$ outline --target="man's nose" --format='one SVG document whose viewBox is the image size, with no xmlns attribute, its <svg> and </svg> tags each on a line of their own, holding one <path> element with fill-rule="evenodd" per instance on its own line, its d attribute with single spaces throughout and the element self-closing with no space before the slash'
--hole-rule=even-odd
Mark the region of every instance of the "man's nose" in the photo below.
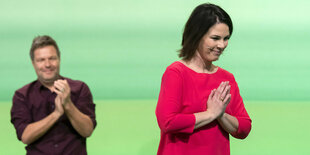
<svg viewBox="0 0 310 155">
<path fill-rule="evenodd" d="M 50 67 L 51 66 L 51 62 L 48 60 L 46 60 L 45 63 L 45 67 Z"/>
</svg>

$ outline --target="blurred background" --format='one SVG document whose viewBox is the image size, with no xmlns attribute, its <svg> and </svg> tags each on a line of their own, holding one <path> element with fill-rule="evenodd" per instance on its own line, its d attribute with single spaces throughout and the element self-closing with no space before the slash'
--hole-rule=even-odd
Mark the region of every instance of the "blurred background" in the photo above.
<svg viewBox="0 0 310 155">
<path fill-rule="evenodd" d="M 88 140 L 87 146 L 89 154 L 116 154 L 134 155 L 139 154 L 156 154 L 159 141 L 160 132 L 156 122 L 155 109 L 162 75 L 168 65 L 179 59 L 176 51 L 181 48 L 181 39 L 184 26 L 192 10 L 201 3 L 210 2 L 221 6 L 231 16 L 234 26 L 234 31 L 227 47 L 220 59 L 216 64 L 234 74 L 238 84 L 247 109 L 253 121 L 252 131 L 246 140 L 238 140 L 231 138 L 231 153 L 241 155 L 260 154 L 310 154 L 310 150 L 306 149 L 310 135 L 306 134 L 310 126 L 308 122 L 310 115 L 308 111 L 310 107 L 309 82 L 310 72 L 309 51 L 307 47 L 310 35 L 309 0 L 271 0 L 240 0 L 236 1 L 230 0 L 191 1 L 187 0 L 127 0 L 123 1 L 101 0 L 65 0 L 61 1 L 53 0 L 32 0 L 28 1 L 10 0 L 0 0 L 0 73 L 0 115 L 1 131 L 0 154 L 12 155 L 25 154 L 24 145 L 16 139 L 15 130 L 10 122 L 10 116 L 11 100 L 15 90 L 36 79 L 36 75 L 32 66 L 29 54 L 32 39 L 39 35 L 50 35 L 56 40 L 61 52 L 61 75 L 86 82 L 92 91 L 96 105 L 96 109 L 98 125 L 94 133 Z"/>
</svg>

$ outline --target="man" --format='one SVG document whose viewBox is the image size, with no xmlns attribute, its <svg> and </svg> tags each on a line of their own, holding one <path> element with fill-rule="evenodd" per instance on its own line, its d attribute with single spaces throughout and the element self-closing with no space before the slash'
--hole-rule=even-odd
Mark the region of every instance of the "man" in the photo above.
<svg viewBox="0 0 310 155">
<path fill-rule="evenodd" d="M 95 114 L 95 105 L 92 99 L 92 95 L 88 87 L 85 83 L 60 76 L 59 72 L 60 68 L 60 53 L 56 43 L 50 36 L 37 36 L 33 41 L 30 51 L 30 55 L 34 69 L 37 75 L 38 79 L 17 90 L 14 95 L 13 100 L 13 105 L 11 111 L 11 121 L 15 128 L 19 140 L 26 144 L 27 154 L 32 155 L 78 155 L 83 155 L 87 154 L 86 149 L 86 138 L 91 135 L 96 125 Z"/>
</svg>

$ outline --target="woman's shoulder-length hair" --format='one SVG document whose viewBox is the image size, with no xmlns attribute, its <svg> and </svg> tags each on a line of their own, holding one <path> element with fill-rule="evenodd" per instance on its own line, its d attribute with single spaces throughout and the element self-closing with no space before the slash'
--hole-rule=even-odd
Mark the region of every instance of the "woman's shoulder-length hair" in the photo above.
<svg viewBox="0 0 310 155">
<path fill-rule="evenodd" d="M 230 35 L 232 34 L 233 30 L 233 25 L 230 16 L 220 7 L 216 5 L 208 3 L 205 3 L 198 6 L 194 9 L 187 22 L 184 29 L 182 41 L 182 47 L 179 51 L 179 57 L 184 59 L 185 60 L 190 60 L 194 55 L 201 39 L 208 31 L 211 27 L 217 23 L 222 23 L 226 24 L 229 28 Z"/>
</svg>

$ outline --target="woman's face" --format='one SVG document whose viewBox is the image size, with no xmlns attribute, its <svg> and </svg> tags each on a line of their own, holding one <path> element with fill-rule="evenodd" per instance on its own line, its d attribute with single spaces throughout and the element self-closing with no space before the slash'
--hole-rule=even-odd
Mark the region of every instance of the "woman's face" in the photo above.
<svg viewBox="0 0 310 155">
<path fill-rule="evenodd" d="M 202 38 L 198 46 L 197 52 L 196 54 L 200 55 L 201 58 L 205 61 L 211 62 L 219 59 L 219 57 L 227 46 L 230 35 L 229 28 L 226 24 L 222 23 L 217 23 L 211 27 L 208 31 Z"/>
</svg>

